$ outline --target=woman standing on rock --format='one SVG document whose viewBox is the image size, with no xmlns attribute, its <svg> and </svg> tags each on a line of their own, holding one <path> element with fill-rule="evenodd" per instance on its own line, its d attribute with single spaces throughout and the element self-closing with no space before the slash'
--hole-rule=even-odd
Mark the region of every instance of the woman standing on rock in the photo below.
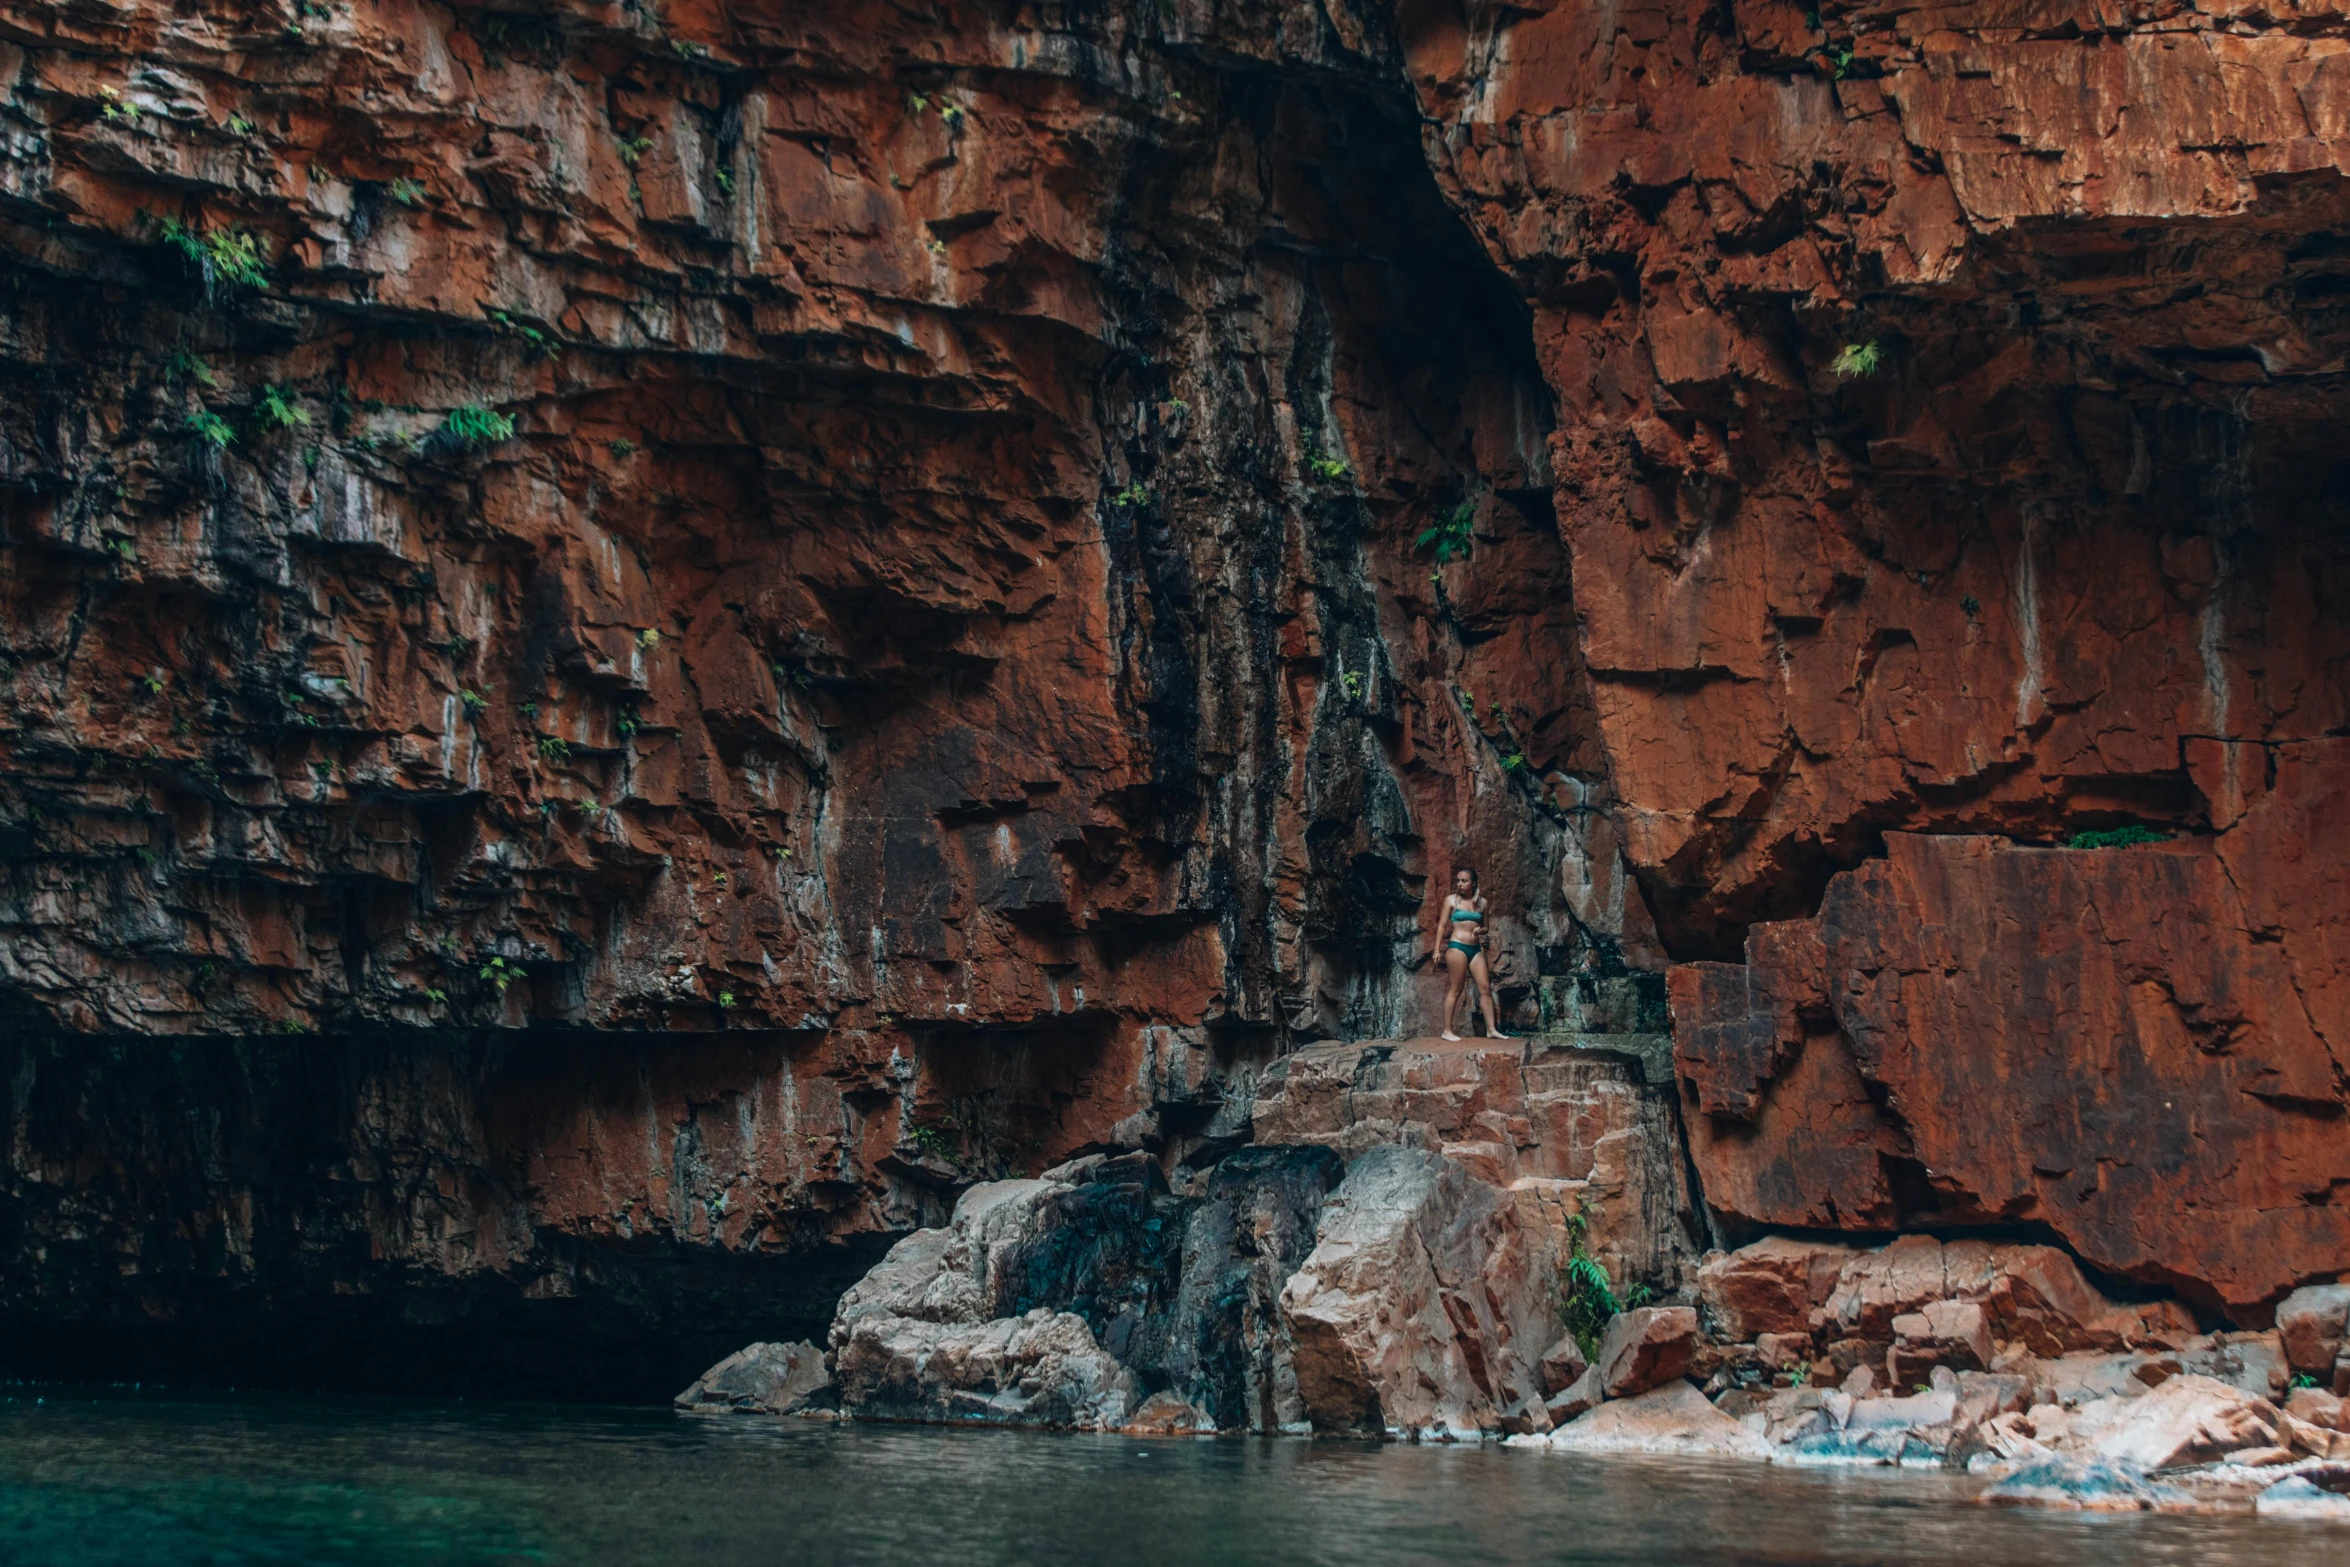
<svg viewBox="0 0 2350 1567">
<path fill-rule="evenodd" d="M 1465 977 L 1474 978 L 1489 1038 L 1506 1038 L 1498 1028 L 1489 967 L 1484 953 L 1487 903 L 1480 891 L 1477 872 L 1463 866 L 1453 872 L 1453 890 L 1442 906 L 1439 936 L 1447 969 L 1447 988 L 1441 1037 L 1447 1041 L 1459 1041 L 1452 1028 Z"/>
</svg>

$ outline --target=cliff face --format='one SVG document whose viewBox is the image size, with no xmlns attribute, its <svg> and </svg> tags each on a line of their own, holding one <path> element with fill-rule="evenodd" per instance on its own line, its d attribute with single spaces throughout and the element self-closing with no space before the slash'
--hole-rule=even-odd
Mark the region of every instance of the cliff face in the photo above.
<svg viewBox="0 0 2350 1567">
<path fill-rule="evenodd" d="M 1202 1161 L 1242 1136 L 1256 1073 L 1294 1042 L 1426 1031 L 1440 991 L 1420 940 L 1453 863 L 1482 869 L 1513 1023 L 1648 1028 L 1671 959 L 1688 1126 L 1706 1199 L 1724 1225 L 2044 1225 L 2092 1260 L 2245 1312 L 2340 1264 L 2345 991 L 2338 810 L 2348 713 L 2342 405 L 2344 26 L 2334 14 L 1315 4 L 439 8 L 391 1 L 183 13 L 135 0 L 115 8 L 0 7 L 0 507 L 0 990 L 9 1011 L 8 1317 L 36 1325 L 449 1293 L 435 1320 L 527 1337 L 525 1301 L 566 1297 L 601 1355 L 693 1298 L 772 1316 L 970 1180 L 1120 1144 Z M 2130 821 L 2180 841 L 2078 861 L 2040 844 Z"/>
<path fill-rule="evenodd" d="M 1423 22 L 1408 43 L 1433 165 L 1535 308 L 1535 343 L 1561 411 L 1553 457 L 1600 737 L 1632 862 L 1677 958 L 1737 958 L 1676 971 L 1673 995 L 1692 1136 L 1709 1203 L 1730 1226 L 2043 1225 L 2093 1263 L 2253 1317 L 2291 1283 L 2344 1266 L 2350 958 L 2335 932 L 2350 865 L 2339 803 L 2350 773 L 2344 466 L 2333 438 L 2346 352 L 2341 308 L 2350 45 L 2336 12 L 1764 6 L 1619 15 L 1564 5 Z M 2163 852 L 2027 849 L 2126 822 L 2178 836 Z"/>
</svg>

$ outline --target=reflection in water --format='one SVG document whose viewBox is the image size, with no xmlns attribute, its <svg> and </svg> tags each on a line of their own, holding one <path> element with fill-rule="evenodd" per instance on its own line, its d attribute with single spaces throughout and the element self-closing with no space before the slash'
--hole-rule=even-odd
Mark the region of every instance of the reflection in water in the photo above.
<svg viewBox="0 0 2350 1567">
<path fill-rule="evenodd" d="M 1806 1470 L 1582 1459 L 1511 1450 L 1252 1440 L 1146 1442 L 1100 1437 L 833 1425 L 743 1417 L 677 1418 L 664 1411 L 238 1395 L 172 1395 L 17 1387 L 0 1392 L 0 1559 L 13 1567 L 123 1563 L 358 1562 L 654 1564 L 1011 1563 L 1789 1563 L 2216 1564 L 2319 1560 L 2345 1543 L 2325 1526 L 2227 1518 L 2090 1517 L 1977 1507 L 1967 1481 L 1936 1474 Z"/>
</svg>

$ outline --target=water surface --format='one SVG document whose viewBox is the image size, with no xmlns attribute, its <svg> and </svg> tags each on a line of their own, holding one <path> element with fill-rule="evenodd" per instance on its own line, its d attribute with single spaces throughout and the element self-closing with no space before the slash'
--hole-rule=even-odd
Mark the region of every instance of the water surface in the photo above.
<svg viewBox="0 0 2350 1567">
<path fill-rule="evenodd" d="M 0 1390 L 0 1561 L 14 1567 L 203 1563 L 702 1564 L 1283 1564 L 1522 1562 L 1641 1564 L 1999 1563 L 2072 1567 L 2309 1563 L 2350 1556 L 2350 1537 L 2324 1526 L 2252 1519 L 2065 1515 L 1977 1506 L 1968 1481 L 1932 1474 L 1580 1459 L 1527 1451 L 1229 1439 L 1156 1442 L 1068 1435 L 836 1425 L 746 1417 L 676 1417 L 664 1410 L 18 1387 Z"/>
</svg>

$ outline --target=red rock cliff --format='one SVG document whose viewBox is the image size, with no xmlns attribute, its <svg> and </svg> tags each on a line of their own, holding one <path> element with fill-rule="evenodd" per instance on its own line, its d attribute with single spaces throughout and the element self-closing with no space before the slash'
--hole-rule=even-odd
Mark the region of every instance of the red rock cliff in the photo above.
<svg viewBox="0 0 2350 1567">
<path fill-rule="evenodd" d="M 2341 380 L 2343 22 L 2330 12 L 1396 4 L 947 5 L 426 7 L 392 0 L 176 11 L 0 5 L 6 336 L 0 343 L 0 978 L 13 1028 L 10 1244 L 45 1258 L 9 1313 L 171 1312 L 197 1276 L 285 1301 L 454 1280 L 451 1312 L 552 1295 L 661 1301 L 611 1269 L 754 1265 L 922 1219 L 957 1180 L 1144 1138 L 1175 1159 L 1238 1136 L 1256 1066 L 1296 1040 L 1410 1033 L 1434 1013 L 1420 928 L 1460 859 L 1484 868 L 1504 997 L 1519 1025 L 1578 1015 L 1593 982 L 1757 947 L 1748 970 L 1688 969 L 1675 983 L 1699 1171 L 1724 1221 L 1881 1227 L 1951 1218 L 2050 1226 L 2091 1259 L 2249 1309 L 2334 1266 L 2345 1028 L 2326 799 L 2346 718 Z M 2119 1048 L 2147 1057 L 2133 1111 L 2167 1152 L 2084 1196 L 2052 1185 L 2112 1149 L 2025 1112 L 2070 1096 Z M 2088 902 L 2111 950 L 2075 949 L 2083 1004 L 1997 933 Z M 2199 1183 L 2267 1226 L 2231 1251 L 2153 1213 Z M 2178 835 L 2100 871 L 2030 846 L 2129 821 Z M 222 1113 L 194 1132 L 120 1109 L 161 1082 Z M 1797 1044 L 1753 1020 L 1759 994 L 1799 996 Z M 158 1213 L 185 1243 L 126 1292 L 115 1259 L 158 1257 Z M 277 1116 L 312 1129 L 292 1168 L 253 1131 Z M 2221 932 L 2174 978 L 2164 944 L 2199 921 Z"/>
</svg>

